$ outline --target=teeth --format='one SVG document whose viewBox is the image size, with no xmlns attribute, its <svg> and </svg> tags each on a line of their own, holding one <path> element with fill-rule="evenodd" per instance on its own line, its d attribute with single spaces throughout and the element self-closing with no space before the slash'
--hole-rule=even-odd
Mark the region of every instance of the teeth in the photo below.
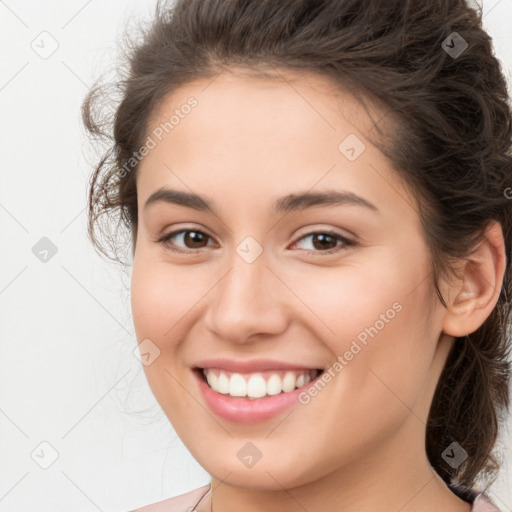
<svg viewBox="0 0 512 512">
<path fill-rule="evenodd" d="M 267 396 L 277 395 L 282 392 L 289 392 L 308 383 L 320 373 L 316 370 L 294 371 L 264 372 L 248 374 L 233 373 L 218 369 L 207 368 L 202 370 L 210 387 L 215 391 L 222 394 L 228 394 L 234 397 L 246 397 L 255 399 Z"/>
<path fill-rule="evenodd" d="M 239 374 L 232 374 L 229 384 L 229 393 L 231 396 L 240 397 L 247 396 L 247 385 L 245 379 Z"/>
<path fill-rule="evenodd" d="M 246 395 L 250 397 L 257 398 L 265 396 L 267 393 L 266 383 L 262 376 L 254 376 L 249 379 L 247 386 L 247 390 Z M 245 392 L 244 395 L 239 396 L 245 396 Z"/>
</svg>

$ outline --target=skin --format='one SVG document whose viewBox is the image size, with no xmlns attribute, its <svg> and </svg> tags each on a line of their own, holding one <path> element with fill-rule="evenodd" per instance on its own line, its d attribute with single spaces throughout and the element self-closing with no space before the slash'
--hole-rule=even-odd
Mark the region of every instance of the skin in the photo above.
<svg viewBox="0 0 512 512">
<path fill-rule="evenodd" d="M 213 493 L 197 510 L 264 512 L 308 510 L 470 511 L 470 505 L 453 494 L 429 465 L 424 446 L 426 423 L 436 384 L 455 337 L 478 329 L 496 304 L 506 264 L 500 226 L 494 223 L 471 263 L 459 265 L 459 279 L 441 282 L 448 309 L 440 304 L 432 287 L 427 245 L 423 237 L 414 200 L 387 159 L 365 137 L 372 123 L 358 102 L 324 78 L 281 72 L 285 80 L 255 79 L 231 67 L 215 79 L 192 82 L 168 95 L 151 117 L 148 134 L 193 95 L 199 103 L 142 160 L 137 180 L 139 214 L 132 277 L 132 311 L 138 341 L 150 338 L 161 354 L 144 369 L 153 393 L 186 447 L 211 476 Z M 207 408 L 191 370 L 200 359 L 222 357 L 237 359 L 269 358 L 326 369 L 350 348 L 351 341 L 397 302 L 403 307 L 308 405 L 295 404 L 290 411 L 265 422 L 241 425 L 215 416 Z M 270 207 L 277 198 L 290 193 L 327 190 L 350 191 L 373 203 L 379 212 L 353 204 L 318 206 L 301 211 L 275 215 Z M 163 186 L 200 195 L 214 204 L 215 214 L 163 202 L 143 208 L 151 193 Z M 351 132 L 364 142 L 366 150 L 352 163 L 337 149 L 341 141 Z M 236 253 L 236 247 L 250 235 L 264 250 L 250 265 Z M 243 466 L 236 454 L 249 440 L 263 455 L 251 469 Z M 324 247 L 310 234 L 332 230 L 358 243 L 348 247 L 333 239 Z M 196 244 L 178 234 L 165 245 L 154 241 L 164 235 L 185 228 L 207 234 Z M 179 254 L 170 250 L 171 245 L 191 252 Z M 333 248 L 339 252 L 327 256 L 321 252 Z"/>
</svg>

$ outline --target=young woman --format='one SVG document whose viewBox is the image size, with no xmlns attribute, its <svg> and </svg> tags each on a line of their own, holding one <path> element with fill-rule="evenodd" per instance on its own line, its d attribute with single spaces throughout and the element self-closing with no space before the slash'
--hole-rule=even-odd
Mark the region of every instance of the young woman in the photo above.
<svg viewBox="0 0 512 512">
<path fill-rule="evenodd" d="M 211 474 L 211 485 L 138 510 L 219 512 L 364 511 L 499 511 L 486 492 L 500 466 L 494 446 L 508 405 L 512 233 L 512 128 L 505 79 L 478 13 L 461 0 L 279 0 L 179 0 L 168 7 L 159 2 L 152 25 L 130 49 L 126 74 L 116 87 L 123 95 L 113 114 L 103 108 L 110 89 L 97 85 L 84 102 L 84 119 L 90 134 L 104 138 L 111 146 L 95 170 L 90 187 L 90 236 L 100 251 L 110 255 L 96 235 L 100 221 L 118 217 L 130 231 L 132 252 L 132 311 L 146 375 L 156 399 L 192 455 Z"/>
</svg>

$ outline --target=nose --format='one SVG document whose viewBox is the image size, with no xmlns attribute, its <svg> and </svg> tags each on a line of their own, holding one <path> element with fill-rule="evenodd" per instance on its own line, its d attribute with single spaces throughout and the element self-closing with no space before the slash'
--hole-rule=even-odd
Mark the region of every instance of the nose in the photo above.
<svg viewBox="0 0 512 512">
<path fill-rule="evenodd" d="M 210 330 L 222 339 L 241 344 L 249 342 L 259 335 L 277 335 L 284 331 L 289 321 L 288 309 L 285 301 L 290 300 L 287 294 L 288 290 L 276 276 L 276 270 L 268 268 L 268 263 L 263 252 L 255 261 L 247 262 L 235 252 L 234 257 L 230 259 L 229 266 L 217 284 L 209 295 L 210 299 L 204 320 Z"/>
</svg>

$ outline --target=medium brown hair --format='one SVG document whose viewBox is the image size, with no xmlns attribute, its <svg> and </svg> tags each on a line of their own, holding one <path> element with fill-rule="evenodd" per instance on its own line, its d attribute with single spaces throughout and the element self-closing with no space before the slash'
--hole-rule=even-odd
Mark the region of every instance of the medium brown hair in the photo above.
<svg viewBox="0 0 512 512">
<path fill-rule="evenodd" d="M 282 69 L 317 73 L 350 90 L 363 105 L 365 98 L 386 107 L 386 130 L 374 125 L 382 138 L 373 141 L 395 166 L 398 176 L 407 183 L 417 199 L 418 214 L 430 252 L 432 284 L 441 303 L 447 307 L 438 286 L 439 278 L 453 271 L 452 262 L 469 257 L 478 245 L 487 226 L 496 219 L 502 226 L 507 256 L 506 271 L 497 304 L 479 330 L 455 340 L 434 395 L 426 430 L 426 450 L 430 463 L 445 482 L 471 487 L 482 475 L 494 481 L 500 462 L 494 450 L 500 425 L 509 412 L 510 334 L 506 332 L 511 311 L 512 193 L 511 110 L 502 68 L 493 53 L 491 39 L 482 27 L 482 13 L 469 7 L 464 0 L 277 0 L 179 0 L 173 4 L 157 3 L 154 18 L 139 42 L 127 42 L 124 75 L 112 84 L 96 83 L 83 103 L 83 120 L 90 135 L 105 143 L 107 147 L 92 176 L 89 193 L 89 235 L 98 251 L 117 261 L 118 234 L 111 231 L 111 220 L 117 215 L 118 227 L 130 230 L 133 251 L 138 218 L 136 179 L 138 166 L 132 159 L 144 142 L 150 117 L 167 94 L 196 79 L 213 78 L 227 66 L 242 66 L 259 74 Z M 443 460 L 443 451 L 455 440 L 468 454 L 466 461 L 454 469 Z M 469 46 L 457 57 L 447 51 L 458 37 Z M 114 252 L 112 256 L 98 240 L 99 230 Z M 119 94 L 113 111 L 107 109 L 110 94 Z"/>
</svg>

